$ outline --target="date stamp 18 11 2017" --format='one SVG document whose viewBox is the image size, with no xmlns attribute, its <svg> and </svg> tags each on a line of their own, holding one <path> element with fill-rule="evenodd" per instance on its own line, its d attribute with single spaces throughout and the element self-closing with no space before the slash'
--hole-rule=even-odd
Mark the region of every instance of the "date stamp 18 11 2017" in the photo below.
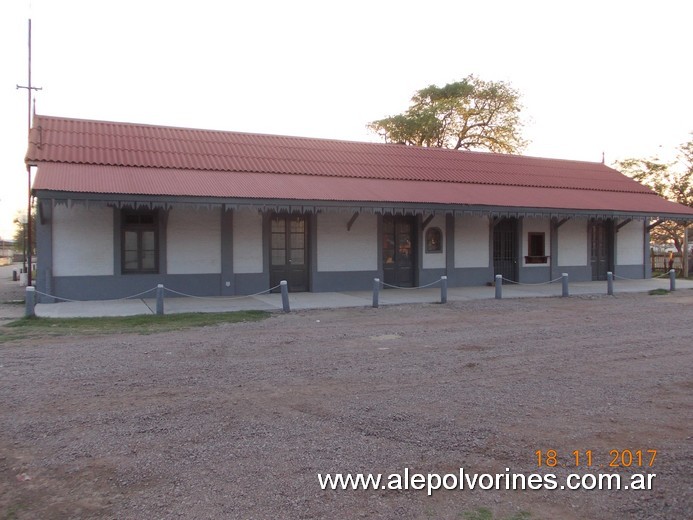
<svg viewBox="0 0 693 520">
<path fill-rule="evenodd" d="M 638 449 L 634 450 L 628 449 L 612 449 L 607 452 L 597 452 L 591 449 L 583 450 L 574 450 L 569 453 L 559 453 L 556 449 L 535 450 L 536 460 L 538 467 L 597 467 L 601 468 L 608 467 L 614 468 L 629 467 L 641 468 L 646 467 L 653 467 L 657 456 L 657 449 Z"/>
</svg>

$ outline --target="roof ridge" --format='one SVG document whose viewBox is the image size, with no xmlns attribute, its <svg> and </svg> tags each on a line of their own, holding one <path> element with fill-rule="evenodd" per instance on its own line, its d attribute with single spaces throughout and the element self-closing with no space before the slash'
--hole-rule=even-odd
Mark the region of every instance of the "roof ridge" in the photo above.
<svg viewBox="0 0 693 520">
<path fill-rule="evenodd" d="M 290 135 L 288 134 L 274 134 L 255 132 L 214 129 L 210 128 L 189 127 L 131 122 L 73 118 L 58 116 L 52 116 L 35 114 L 34 118 L 58 120 L 76 122 L 130 126 L 148 128 L 200 132 L 204 132 L 233 135 L 240 135 L 264 137 L 275 138 L 283 138 L 295 140 L 301 140 L 357 144 L 366 145 L 391 145 L 387 143 L 370 142 L 366 141 L 346 140 L 331 138 Z M 152 137 L 152 139 L 166 140 L 166 138 L 158 137 Z M 396 146 L 405 146 L 403 145 L 393 145 Z"/>
<path fill-rule="evenodd" d="M 192 132 L 213 133 L 225 135 L 254 136 L 264 138 L 274 138 L 300 141 L 352 144 L 377 147 L 385 149 L 412 150 L 412 153 L 421 153 L 422 149 L 429 152 L 444 154 L 466 154 L 489 158 L 492 157 L 509 159 L 516 158 L 522 161 L 530 160 L 549 161 L 559 161 L 565 163 L 581 164 L 595 166 L 603 166 L 609 169 L 614 170 L 601 162 L 517 154 L 469 150 L 429 147 L 420 147 L 402 144 L 339 139 L 331 138 L 262 133 L 256 132 L 225 130 L 193 127 L 187 127 L 130 122 L 74 118 L 35 114 L 33 121 L 43 119 L 58 120 L 70 122 L 116 125 L 154 129 L 163 129 Z M 149 139 L 165 140 L 170 139 L 157 136 L 153 136 Z"/>
</svg>

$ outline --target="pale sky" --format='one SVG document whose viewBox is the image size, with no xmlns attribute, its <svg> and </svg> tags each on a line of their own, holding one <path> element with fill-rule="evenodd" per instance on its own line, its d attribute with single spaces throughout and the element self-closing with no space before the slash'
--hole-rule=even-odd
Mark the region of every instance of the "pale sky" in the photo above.
<svg viewBox="0 0 693 520">
<path fill-rule="evenodd" d="M 431 84 L 442 85 L 474 74 L 485 80 L 506 81 L 521 92 L 527 126 L 523 136 L 532 142 L 523 153 L 529 155 L 600 162 L 604 151 L 607 164 L 626 157 L 673 156 L 676 147 L 690 138 L 693 120 L 690 22 L 693 18 L 693 1 L 587 0 L 576 1 L 534 0 L 351 0 L 343 3 L 325 0 L 1 0 L 0 5 L 0 138 L 0 174 L 4 177 L 0 194 L 0 238 L 11 238 L 13 215 L 26 208 L 27 179 L 23 159 L 26 150 L 27 94 L 15 86 L 27 84 L 27 18 L 33 18 L 33 84 L 44 89 L 37 93 L 37 114 L 199 128 L 368 141 L 378 141 L 366 128 L 367 122 L 404 111 L 415 91 Z"/>
</svg>

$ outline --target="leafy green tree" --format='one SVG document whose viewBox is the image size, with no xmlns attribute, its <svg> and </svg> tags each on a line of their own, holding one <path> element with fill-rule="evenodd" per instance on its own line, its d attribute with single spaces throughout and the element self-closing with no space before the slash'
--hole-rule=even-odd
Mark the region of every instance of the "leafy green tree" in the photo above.
<svg viewBox="0 0 693 520">
<path fill-rule="evenodd" d="M 485 81 L 471 75 L 461 81 L 447 84 L 442 87 L 431 85 L 418 91 L 411 100 L 411 106 L 403 113 L 368 123 L 368 128 L 378 134 L 387 142 L 417 146 L 472 150 L 485 150 L 493 152 L 516 153 L 522 150 L 527 143 L 521 137 L 522 122 L 520 118 L 521 106 L 519 92 L 504 82 Z"/>
<path fill-rule="evenodd" d="M 616 162 L 615 167 L 620 171 L 641 183 L 651 188 L 662 197 L 693 208 L 693 138 L 679 147 L 678 160 L 670 163 L 662 162 L 657 158 L 643 159 L 631 158 Z M 672 242 L 676 248 L 678 252 L 682 252 L 684 231 L 690 222 L 665 221 L 651 230 L 651 238 L 653 242 L 661 244 Z"/>
</svg>

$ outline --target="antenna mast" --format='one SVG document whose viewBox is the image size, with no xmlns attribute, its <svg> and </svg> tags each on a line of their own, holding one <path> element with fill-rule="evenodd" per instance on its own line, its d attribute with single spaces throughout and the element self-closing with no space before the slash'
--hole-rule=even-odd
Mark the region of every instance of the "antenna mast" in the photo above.
<svg viewBox="0 0 693 520">
<path fill-rule="evenodd" d="M 32 234 L 31 211 L 32 207 L 31 184 L 31 168 L 27 163 L 28 191 L 27 216 L 27 240 L 26 248 L 28 252 L 27 259 L 27 282 L 28 286 L 32 286 L 32 254 L 31 250 L 32 238 Z M 28 96 L 28 105 L 27 116 L 28 128 L 27 135 L 30 135 L 32 115 L 32 91 L 38 91 L 42 88 L 32 86 L 32 69 L 31 65 L 32 57 L 31 30 L 31 20 L 29 17 L 28 22 L 28 84 L 25 86 L 16 85 L 16 89 L 26 89 Z"/>
</svg>

